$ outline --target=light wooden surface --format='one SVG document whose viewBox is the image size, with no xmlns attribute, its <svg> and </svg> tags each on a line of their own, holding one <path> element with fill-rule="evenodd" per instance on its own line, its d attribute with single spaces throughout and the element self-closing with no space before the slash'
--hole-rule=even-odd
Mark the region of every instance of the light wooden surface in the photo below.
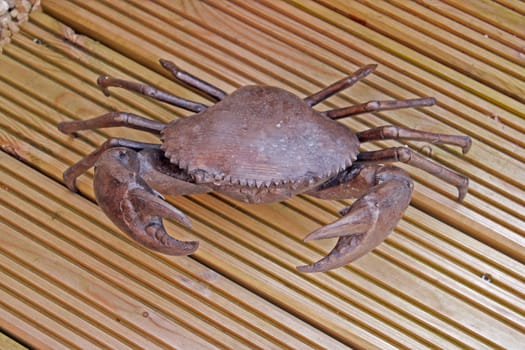
<svg viewBox="0 0 525 350">
<path fill-rule="evenodd" d="M 26 347 L 20 344 L 6 335 L 2 333 L 0 333 L 0 349 L 5 350 L 23 350 L 27 349 Z"/>
<path fill-rule="evenodd" d="M 519 1 L 392 0 L 388 1 L 214 1 L 81 1 L 43 0 L 43 12 L 33 13 L 0 57 L 0 329 L 38 349 L 274 348 L 367 348 L 518 349 L 525 339 L 525 6 Z M 244 84 L 263 83 L 283 87 L 304 97 L 368 63 L 380 64 L 375 74 L 317 108 L 327 109 L 375 99 L 437 97 L 439 104 L 431 108 L 380 113 L 341 121 L 356 130 L 392 123 L 424 130 L 470 135 L 475 142 L 467 156 L 452 147 L 432 147 L 432 158 L 471 177 L 471 185 L 464 203 L 455 202 L 455 189 L 415 169 L 407 168 L 417 182 L 412 204 L 393 234 L 373 252 L 346 267 L 322 274 L 299 274 L 294 267 L 318 259 L 332 247 L 333 241 L 305 243 L 301 239 L 310 231 L 335 219 L 348 201 L 327 202 L 301 196 L 280 204 L 251 207 L 214 194 L 167 199 L 190 216 L 195 226 L 190 231 L 169 222 L 166 228 L 180 239 L 199 239 L 202 245 L 192 257 L 164 257 L 139 248 L 116 229 L 94 204 L 91 172 L 79 179 L 80 194 L 70 193 L 62 184 L 61 173 L 111 135 L 155 142 L 153 137 L 137 131 L 117 129 L 84 132 L 76 139 L 57 132 L 58 121 L 93 117 L 115 109 L 167 121 L 190 113 L 114 88 L 109 99 L 96 88 L 96 77 L 102 73 L 156 85 L 183 97 L 204 101 L 202 97 L 173 82 L 158 63 L 158 58 L 170 59 L 188 71 L 230 92 Z M 428 145 L 410 142 L 409 146 L 428 155 Z M 370 149 L 396 143 L 377 143 L 363 148 Z"/>
</svg>

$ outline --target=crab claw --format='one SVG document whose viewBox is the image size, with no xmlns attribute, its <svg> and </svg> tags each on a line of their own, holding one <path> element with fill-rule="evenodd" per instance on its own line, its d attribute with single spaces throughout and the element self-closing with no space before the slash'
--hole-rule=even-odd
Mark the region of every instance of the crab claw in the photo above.
<svg viewBox="0 0 525 350">
<path fill-rule="evenodd" d="M 305 237 L 305 241 L 339 237 L 335 246 L 327 256 L 310 265 L 298 266 L 297 269 L 302 272 L 322 272 L 343 266 L 371 251 L 386 239 L 398 222 L 409 204 L 413 188 L 413 184 L 409 177 L 395 175 L 383 174 L 384 178 L 364 195 L 353 203 L 350 207 L 345 208 L 341 213 L 342 217 L 338 220 L 311 233 Z"/>
<path fill-rule="evenodd" d="M 95 165 L 94 185 L 97 202 L 101 208 L 114 224 L 138 243 L 150 249 L 169 255 L 187 255 L 193 253 L 198 247 L 198 242 L 194 241 L 184 242 L 176 239 L 168 235 L 162 222 L 162 217 L 172 219 L 191 228 L 191 223 L 187 216 L 179 210 L 168 203 L 139 176 L 140 164 L 136 152 L 128 148 L 117 147 L 109 150 L 102 154 Z"/>
</svg>

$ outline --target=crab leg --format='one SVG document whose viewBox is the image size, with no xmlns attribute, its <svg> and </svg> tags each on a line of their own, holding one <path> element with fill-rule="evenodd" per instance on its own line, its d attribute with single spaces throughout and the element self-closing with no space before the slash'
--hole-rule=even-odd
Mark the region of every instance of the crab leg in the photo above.
<svg viewBox="0 0 525 350">
<path fill-rule="evenodd" d="M 323 112 L 326 116 L 332 119 L 339 119 L 360 114 L 380 111 L 400 109 L 420 107 L 431 106 L 435 104 L 436 102 L 435 98 L 429 97 L 431 98 L 424 98 L 401 100 L 377 101 L 371 101 L 364 103 L 338 109 L 335 109 Z"/>
<path fill-rule="evenodd" d="M 426 141 L 435 144 L 448 144 L 461 147 L 464 154 L 467 153 L 471 146 L 471 140 L 469 136 L 443 134 L 421 131 L 413 129 L 400 127 L 392 125 L 387 125 L 363 131 L 356 134 L 361 143 L 366 142 L 380 140 L 398 140 L 400 139 L 405 140 Z"/>
<path fill-rule="evenodd" d="M 161 122 L 148 119 L 131 113 L 119 112 L 110 112 L 98 117 L 85 120 L 68 121 L 59 123 L 58 128 L 62 133 L 71 134 L 81 130 L 86 130 L 109 127 L 118 127 L 123 126 L 131 128 L 151 132 L 159 135 L 166 125 Z M 75 180 L 79 176 L 93 166 L 102 153 L 110 148 L 119 147 L 126 147 L 137 150 L 146 149 L 159 149 L 161 145 L 140 142 L 119 138 L 113 138 L 107 140 L 98 148 L 89 155 L 72 166 L 65 171 L 63 177 L 68 188 L 73 191 L 76 191 Z"/>
<path fill-rule="evenodd" d="M 457 187 L 458 191 L 458 201 L 462 201 L 466 195 L 469 181 L 467 177 L 451 170 L 437 163 L 431 161 L 415 152 L 407 147 L 395 147 L 376 151 L 362 152 L 358 155 L 358 162 L 374 163 L 397 162 L 402 162 L 421 169 Z"/>
<path fill-rule="evenodd" d="M 360 191 L 365 193 L 349 207 L 341 211 L 342 218 L 311 233 L 305 237 L 305 241 L 339 237 L 336 245 L 327 256 L 313 264 L 297 267 L 300 272 L 321 272 L 343 266 L 369 252 L 383 242 L 397 224 L 410 202 L 413 186 L 413 182 L 405 171 L 396 167 L 371 164 L 373 165 L 363 165 L 339 176 L 331 184 L 308 193 L 314 196 L 325 199 L 333 199 L 353 196 Z"/>
<path fill-rule="evenodd" d="M 208 106 L 204 104 L 182 98 L 148 85 L 116 78 L 104 75 L 101 75 L 97 80 L 97 84 L 99 85 L 106 96 L 110 96 L 108 87 L 117 87 L 136 92 L 141 94 L 178 107 L 197 113 L 208 108 Z"/>
<path fill-rule="evenodd" d="M 168 235 L 162 222 L 162 217 L 173 219 L 187 227 L 191 227 L 191 223 L 187 216 L 179 210 L 168 203 L 139 176 L 141 163 L 138 157 L 138 153 L 128 148 L 119 147 L 108 150 L 101 155 L 97 161 L 95 167 L 94 188 L 97 201 L 100 207 L 116 226 L 140 244 L 155 251 L 171 255 L 185 255 L 193 253 L 198 247 L 198 242 L 194 241 L 186 242 L 178 240 Z"/>
<path fill-rule="evenodd" d="M 151 132 L 159 135 L 161 131 L 167 124 L 157 121 L 148 119 L 132 113 L 120 112 L 110 112 L 101 116 L 85 120 L 68 121 L 59 123 L 57 127 L 62 132 L 66 134 L 71 134 L 77 131 L 111 127 L 126 127 Z"/>
<path fill-rule="evenodd" d="M 228 94 L 222 90 L 215 86 L 198 78 L 187 72 L 181 69 L 171 61 L 160 59 L 160 64 L 166 69 L 171 72 L 174 77 L 179 80 L 203 92 L 209 96 L 219 101 L 225 98 Z"/>
<path fill-rule="evenodd" d="M 124 147 L 137 150 L 148 149 L 160 149 L 160 145 L 148 143 L 138 142 L 131 140 L 119 138 L 111 138 L 106 141 L 99 147 L 90 154 L 73 165 L 64 171 L 63 177 L 66 185 L 71 191 L 76 192 L 77 188 L 75 182 L 78 177 L 89 169 L 94 166 L 103 153 L 112 148 L 120 147 Z"/>
<path fill-rule="evenodd" d="M 319 103 L 333 95 L 345 89 L 350 87 L 360 80 L 361 80 L 371 73 L 377 68 L 377 64 L 372 64 L 363 67 L 359 69 L 350 75 L 338 81 L 323 89 L 316 93 L 304 98 L 304 101 L 310 106 L 314 106 Z"/>
</svg>

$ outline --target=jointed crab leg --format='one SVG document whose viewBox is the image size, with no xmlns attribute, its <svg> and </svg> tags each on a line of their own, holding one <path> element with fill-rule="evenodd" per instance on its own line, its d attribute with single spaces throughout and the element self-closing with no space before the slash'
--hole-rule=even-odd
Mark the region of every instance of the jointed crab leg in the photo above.
<svg viewBox="0 0 525 350">
<path fill-rule="evenodd" d="M 457 187 L 458 191 L 458 200 L 462 202 L 467 192 L 469 182 L 467 177 L 455 172 L 420 155 L 416 152 L 407 147 L 395 147 L 376 151 L 364 152 L 359 153 L 358 158 L 358 162 L 374 163 L 397 162 L 402 162 L 421 169 Z"/>
<path fill-rule="evenodd" d="M 87 130 L 110 127 L 126 127 L 150 132 L 156 134 L 160 134 L 160 132 L 166 125 L 165 123 L 145 118 L 136 114 L 123 112 L 110 112 L 101 116 L 85 120 L 68 121 L 59 123 L 57 127 L 62 133 L 71 134 L 77 131 L 83 130 Z"/>
<path fill-rule="evenodd" d="M 203 92 L 209 96 L 219 101 L 225 98 L 228 94 L 219 88 L 211 84 L 200 79 L 185 71 L 180 69 L 177 65 L 170 61 L 162 59 L 160 59 L 160 64 L 166 69 L 171 72 L 174 77 L 179 80 Z"/>
<path fill-rule="evenodd" d="M 463 153 L 467 153 L 471 146 L 471 140 L 469 136 L 441 134 L 423 131 L 391 125 L 384 126 L 378 127 L 355 133 L 361 143 L 366 142 L 380 140 L 406 140 L 425 141 L 434 144 L 448 144 L 461 147 Z"/>
<path fill-rule="evenodd" d="M 117 87 L 136 92 L 158 100 L 196 113 L 204 110 L 208 108 L 208 106 L 204 104 L 182 98 L 148 85 L 107 76 L 101 75 L 97 80 L 97 82 L 106 96 L 110 96 L 108 87 Z"/>
<path fill-rule="evenodd" d="M 426 171 L 457 187 L 460 201 L 465 197 L 468 186 L 468 178 L 449 169 L 439 164 L 433 162 L 406 147 L 395 147 L 391 148 L 369 152 L 361 152 L 358 156 L 358 161 L 363 162 L 403 162 Z M 436 144 L 449 144 L 458 146 L 462 148 L 463 153 L 467 153 L 471 146 L 471 139 L 467 136 L 462 136 L 442 134 L 420 131 L 412 129 L 393 126 L 385 126 L 367 130 L 356 134 L 361 143 L 365 142 L 388 139 L 399 140 L 410 140 L 427 141 Z"/>
<path fill-rule="evenodd" d="M 83 130 L 111 127 L 118 127 L 123 126 L 150 132 L 157 134 L 165 127 L 164 123 L 148 119 L 131 113 L 117 112 L 111 112 L 95 118 L 84 120 L 63 122 L 59 123 L 58 128 L 61 132 L 68 134 Z M 148 149 L 160 149 L 160 145 L 129 140 L 121 138 L 111 138 L 106 141 L 99 147 L 89 155 L 73 165 L 64 172 L 64 179 L 66 184 L 70 190 L 76 191 L 75 179 L 94 165 L 103 152 L 111 148 L 120 147 L 126 147 L 137 150 Z"/>
<path fill-rule="evenodd" d="M 89 169 L 94 166 L 97 161 L 104 153 L 106 151 L 112 148 L 121 147 L 125 147 L 132 150 L 155 149 L 160 149 L 160 145 L 158 144 L 145 143 L 121 138 L 111 138 L 104 142 L 103 144 L 90 154 L 79 161 L 64 171 L 63 177 L 66 185 L 71 191 L 76 192 L 76 187 L 75 182 L 77 178 Z"/>
<path fill-rule="evenodd" d="M 331 119 L 339 119 L 360 114 L 374 112 L 389 110 L 420 107 L 431 106 L 435 104 L 436 102 L 435 98 L 420 98 L 416 99 L 399 100 L 379 101 L 373 101 L 351 106 L 322 112 Z"/>
<path fill-rule="evenodd" d="M 377 68 L 377 64 L 372 64 L 363 67 L 356 71 L 350 75 L 338 81 L 323 89 L 316 93 L 304 98 L 304 101 L 310 106 L 314 106 L 319 103 L 333 95 L 345 89 L 350 87 L 371 73 Z"/>
</svg>

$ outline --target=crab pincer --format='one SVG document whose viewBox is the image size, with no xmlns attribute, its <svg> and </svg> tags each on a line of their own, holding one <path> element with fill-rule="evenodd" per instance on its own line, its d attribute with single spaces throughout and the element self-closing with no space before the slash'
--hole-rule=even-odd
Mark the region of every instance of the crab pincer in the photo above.
<svg viewBox="0 0 525 350">
<path fill-rule="evenodd" d="M 318 240 L 338 237 L 337 243 L 327 256 L 312 264 L 296 267 L 300 272 L 322 272 L 346 265 L 369 252 L 383 242 L 400 220 L 410 201 L 413 190 L 413 182 L 406 172 L 400 168 L 371 165 L 363 168 L 362 172 L 374 172 L 370 189 L 350 206 L 341 210 L 341 218 L 312 232 L 305 237 L 304 241 Z M 349 182 L 359 181 L 359 173 L 349 179 Z"/>
<path fill-rule="evenodd" d="M 138 175 L 140 164 L 135 151 L 127 148 L 117 147 L 105 152 L 98 160 L 95 166 L 94 188 L 98 204 L 115 225 L 140 244 L 158 252 L 170 255 L 187 255 L 193 253 L 198 247 L 198 242 L 194 241 L 187 242 L 178 240 L 170 236 L 166 231 L 162 222 L 162 217 L 172 219 L 190 228 L 191 223 L 188 217 L 179 210 L 168 203 Z"/>
</svg>

